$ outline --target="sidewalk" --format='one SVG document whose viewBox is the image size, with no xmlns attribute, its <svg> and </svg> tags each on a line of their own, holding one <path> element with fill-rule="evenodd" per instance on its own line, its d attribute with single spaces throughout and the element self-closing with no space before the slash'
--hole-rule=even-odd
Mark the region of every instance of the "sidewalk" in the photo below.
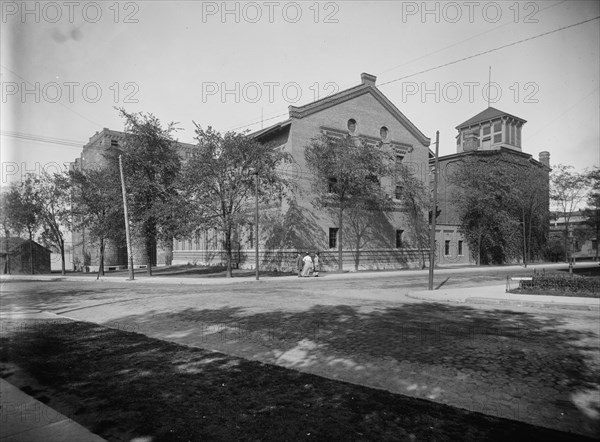
<svg viewBox="0 0 600 442">
<path fill-rule="evenodd" d="M 430 291 L 426 290 L 409 292 L 407 296 L 412 298 L 440 302 L 476 303 L 483 304 L 507 304 L 523 306 L 556 307 L 561 307 L 590 310 L 600 310 L 600 298 L 584 297 L 575 297 L 540 295 L 534 295 L 507 293 L 505 284 L 501 285 L 443 289 Z"/>
<path fill-rule="evenodd" d="M 130 284 L 138 283 L 188 285 L 224 285 L 244 282 L 255 283 L 274 281 L 298 280 L 297 275 L 281 276 L 261 276 L 257 282 L 254 276 L 235 276 L 231 278 L 208 276 L 181 277 L 175 276 L 157 276 L 135 275 L 135 279 L 131 281 L 124 274 L 114 275 L 108 274 L 96 280 L 96 276 L 91 274 L 84 275 L 72 273 L 64 276 L 58 274 L 48 275 L 0 275 L 0 281 L 18 280 L 47 281 L 110 282 L 124 282 Z M 503 266 L 469 267 L 435 268 L 435 275 L 449 275 L 466 272 L 476 274 L 484 274 L 488 272 L 497 272 L 518 273 L 538 271 L 568 269 L 568 263 L 544 263 L 530 265 L 526 268 L 520 265 Z M 320 278 L 304 278 L 301 280 L 314 281 L 325 279 L 330 280 L 365 279 L 388 277 L 394 277 L 428 275 L 428 269 L 421 270 L 407 269 L 400 270 L 384 270 L 362 271 L 357 272 L 349 271 L 341 273 L 333 272 L 321 272 Z M 577 268 L 593 268 L 598 267 L 598 262 L 583 262 L 577 264 Z"/>
<path fill-rule="evenodd" d="M 79 424 L 23 392 L 5 380 L 0 378 L 0 411 L 1 415 L 0 424 L 0 441 L 9 442 L 101 442 L 106 440 L 90 432 Z"/>
</svg>

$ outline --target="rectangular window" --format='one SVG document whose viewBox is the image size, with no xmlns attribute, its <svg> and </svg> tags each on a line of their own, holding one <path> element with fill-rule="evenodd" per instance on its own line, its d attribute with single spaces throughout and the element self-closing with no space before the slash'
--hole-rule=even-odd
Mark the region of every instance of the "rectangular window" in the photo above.
<svg viewBox="0 0 600 442">
<path fill-rule="evenodd" d="M 458 254 L 459 256 L 463 256 L 463 242 L 464 241 L 460 240 L 458 242 Z"/>
<path fill-rule="evenodd" d="M 395 193 L 394 195 L 395 199 L 400 200 L 402 197 L 402 185 L 398 184 L 396 184 L 395 189 Z"/>
<path fill-rule="evenodd" d="M 516 132 L 516 145 L 517 147 L 521 147 L 521 127 L 517 127 Z"/>
<path fill-rule="evenodd" d="M 329 178 L 328 181 L 328 192 L 330 193 L 334 193 L 336 192 L 337 182 L 337 178 Z"/>
<path fill-rule="evenodd" d="M 501 133 L 499 134 L 495 134 L 494 137 L 494 143 L 499 143 L 503 140 L 502 139 Z"/>
<path fill-rule="evenodd" d="M 336 248 L 337 246 L 337 242 L 338 228 L 329 228 L 329 248 Z"/>
<path fill-rule="evenodd" d="M 450 255 L 450 240 L 445 240 L 444 251 L 444 255 L 446 256 Z"/>
<path fill-rule="evenodd" d="M 483 135 L 486 136 L 484 135 L 489 135 L 490 133 L 490 125 L 485 125 L 487 126 L 483 126 Z"/>
<path fill-rule="evenodd" d="M 369 181 L 375 185 L 375 186 L 380 187 L 380 182 L 378 178 L 374 175 L 369 175 L 371 176 L 366 177 L 368 181 Z"/>
<path fill-rule="evenodd" d="M 119 145 L 118 140 L 113 140 L 115 139 L 111 140 L 111 147 L 118 147 Z"/>
<path fill-rule="evenodd" d="M 396 244 L 396 248 L 402 248 L 402 240 L 403 230 L 396 230 L 396 238 L 395 240 Z"/>
<path fill-rule="evenodd" d="M 502 128 L 501 122 L 497 122 L 495 123 L 494 124 L 494 131 L 495 133 L 500 132 L 501 132 L 501 128 Z"/>
</svg>

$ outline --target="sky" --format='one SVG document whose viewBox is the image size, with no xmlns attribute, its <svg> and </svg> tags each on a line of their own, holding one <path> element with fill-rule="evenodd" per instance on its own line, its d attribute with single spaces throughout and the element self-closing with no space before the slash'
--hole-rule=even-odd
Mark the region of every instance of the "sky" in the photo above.
<svg viewBox="0 0 600 442">
<path fill-rule="evenodd" d="M 579 172 L 600 165 L 599 95 L 600 63 L 600 1 L 475 2 L 387 2 L 379 1 L 295 2 L 291 1 L 239 2 L 150 1 L 120 2 L 18 2 L 2 2 L 0 73 L 1 91 L 1 185 L 20 179 L 28 172 L 57 171 L 80 155 L 83 145 L 101 128 L 123 130 L 123 121 L 116 108 L 155 114 L 163 123 L 178 122 L 177 139 L 193 144 L 195 124 L 219 130 L 253 131 L 286 119 L 289 105 L 299 106 L 359 84 L 361 72 L 377 75 L 377 87 L 433 142 L 440 131 L 440 155 L 456 153 L 455 127 L 488 107 L 487 90 L 491 106 L 526 120 L 522 137 L 523 150 L 537 158 L 540 151 L 550 151 L 552 165 L 567 164 Z"/>
</svg>

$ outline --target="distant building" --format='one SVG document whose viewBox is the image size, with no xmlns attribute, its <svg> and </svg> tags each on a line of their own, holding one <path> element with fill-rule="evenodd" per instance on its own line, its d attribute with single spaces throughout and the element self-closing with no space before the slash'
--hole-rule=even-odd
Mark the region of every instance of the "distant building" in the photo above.
<svg viewBox="0 0 600 442">
<path fill-rule="evenodd" d="M 438 208 L 439 215 L 436 220 L 436 263 L 443 265 L 459 264 L 475 264 L 476 260 L 469 245 L 464 236 L 460 231 L 460 222 L 458 210 L 455 201 L 457 190 L 455 186 L 451 184 L 450 178 L 457 165 L 469 157 L 509 155 L 525 166 L 542 170 L 546 175 L 546 183 L 549 179 L 550 165 L 550 154 L 545 151 L 539 153 L 539 160 L 534 159 L 532 155 L 522 152 L 521 137 L 522 128 L 526 120 L 490 107 L 456 127 L 458 133 L 456 137 L 457 141 L 457 153 L 439 157 Z M 430 155 L 429 165 L 433 168 L 435 159 Z M 549 195 L 545 211 L 549 205 Z"/>
<path fill-rule="evenodd" d="M 0 272 L 3 274 L 31 274 L 31 263 L 33 259 L 33 274 L 44 274 L 51 273 L 51 262 L 50 258 L 51 254 L 50 250 L 34 241 L 17 237 L 2 237 L 0 240 Z"/>
<path fill-rule="evenodd" d="M 567 250 L 567 257 L 570 252 L 575 260 L 588 260 L 590 259 L 597 260 L 599 255 L 598 242 L 594 228 L 588 223 L 584 212 L 580 211 L 576 211 L 571 214 L 568 221 L 569 227 L 566 244 Z M 557 240 L 558 244 L 563 245 L 561 256 L 556 256 L 555 259 L 564 259 L 564 247 L 566 220 L 564 213 L 556 212 L 552 212 L 550 219 L 550 235 Z"/>
<path fill-rule="evenodd" d="M 110 148 L 125 148 L 126 133 L 105 128 L 103 130 L 94 134 L 84 146 L 80 156 L 71 164 L 71 168 L 78 169 L 85 169 L 95 167 L 103 167 L 107 162 L 104 156 Z M 100 256 L 99 247 L 91 244 L 85 231 L 73 231 L 72 237 L 73 263 L 77 270 L 98 271 Z M 105 246 L 104 269 L 109 270 L 122 269 L 127 267 L 127 253 L 126 244 L 114 244 L 109 240 Z M 171 250 L 167 250 L 157 247 L 151 259 L 153 265 L 163 265 L 171 263 Z M 134 265 L 137 268 L 146 266 L 146 258 L 143 245 L 133 243 Z M 178 150 L 182 159 L 190 158 L 195 145 L 184 143 L 178 143 Z M 122 201 L 116 201 L 115 204 L 122 204 Z"/>
</svg>

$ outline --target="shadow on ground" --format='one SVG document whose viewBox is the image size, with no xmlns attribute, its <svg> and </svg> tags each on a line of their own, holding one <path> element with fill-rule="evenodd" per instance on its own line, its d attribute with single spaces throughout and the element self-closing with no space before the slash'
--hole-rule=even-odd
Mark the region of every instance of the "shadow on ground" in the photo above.
<svg viewBox="0 0 600 442">
<path fill-rule="evenodd" d="M 35 380 L 30 386 L 18 385 L 31 394 L 44 396 L 51 405 L 109 440 L 129 440 L 135 437 L 145 437 L 153 441 L 198 440 L 294 440 L 309 438 L 320 440 L 506 440 L 513 437 L 542 440 L 579 440 L 576 436 L 465 411 L 431 402 L 326 379 L 275 366 L 183 346 L 88 323 L 51 321 L 30 323 L 1 337 L 1 360 L 4 366 L 2 376 L 10 380 L 17 375 L 9 367 L 14 363 Z M 220 320 L 227 317 L 227 311 L 211 317 Z M 351 312 L 341 311 L 344 318 Z"/>
<path fill-rule="evenodd" d="M 146 314 L 118 318 L 120 324 L 133 324 L 142 333 L 188 345 L 217 350 L 230 354 L 393 391 L 439 401 L 551 427 L 589 434 L 597 434 L 600 414 L 598 395 L 600 380 L 598 369 L 598 333 L 568 328 L 561 316 L 579 313 L 540 314 L 435 303 L 415 303 L 386 308 L 316 305 L 307 310 L 293 312 L 281 310 L 258 313 L 237 307 L 200 310 L 191 308 L 172 313 L 150 312 Z"/>
</svg>

